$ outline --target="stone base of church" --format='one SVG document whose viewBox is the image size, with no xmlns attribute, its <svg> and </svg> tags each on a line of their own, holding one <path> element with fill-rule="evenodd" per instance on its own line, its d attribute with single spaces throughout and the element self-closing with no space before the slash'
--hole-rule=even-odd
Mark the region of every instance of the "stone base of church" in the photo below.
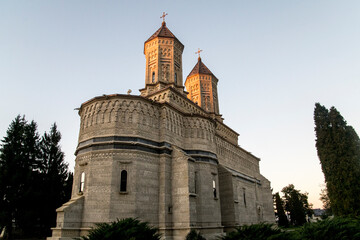
<svg viewBox="0 0 360 240">
<path fill-rule="evenodd" d="M 223 227 L 186 227 L 182 228 L 167 228 L 159 229 L 160 234 L 161 232 L 162 238 L 160 239 L 167 240 L 184 240 L 189 232 L 193 229 L 194 229 L 199 232 L 204 237 L 208 240 L 212 240 L 219 239 L 220 236 L 223 236 Z"/>
<path fill-rule="evenodd" d="M 47 238 L 47 240 L 72 240 L 81 236 L 86 236 L 89 232 L 92 229 L 90 228 L 52 228 L 52 236 Z"/>
<path fill-rule="evenodd" d="M 223 227 L 191 227 L 187 228 L 167 228 L 159 229 L 159 233 L 162 235 L 161 240 L 184 240 L 189 232 L 194 229 L 200 232 L 202 236 L 209 240 L 219 239 L 220 236 L 223 236 Z M 72 240 L 79 237 L 88 235 L 91 228 L 52 228 L 52 236 L 47 238 L 47 240 Z"/>
</svg>

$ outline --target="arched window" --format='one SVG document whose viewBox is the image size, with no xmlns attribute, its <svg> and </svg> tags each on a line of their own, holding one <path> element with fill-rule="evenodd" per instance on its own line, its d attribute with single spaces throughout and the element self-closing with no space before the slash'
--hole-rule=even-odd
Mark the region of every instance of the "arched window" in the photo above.
<svg viewBox="0 0 360 240">
<path fill-rule="evenodd" d="M 82 172 L 80 178 L 80 185 L 79 192 L 83 192 L 84 191 L 85 181 L 85 172 Z"/>
<path fill-rule="evenodd" d="M 155 81 L 155 72 L 153 72 L 152 75 L 152 83 L 156 82 Z"/>
<path fill-rule="evenodd" d="M 126 192 L 127 190 L 127 172 L 126 170 L 122 170 L 121 173 L 120 189 L 120 192 Z"/>
</svg>

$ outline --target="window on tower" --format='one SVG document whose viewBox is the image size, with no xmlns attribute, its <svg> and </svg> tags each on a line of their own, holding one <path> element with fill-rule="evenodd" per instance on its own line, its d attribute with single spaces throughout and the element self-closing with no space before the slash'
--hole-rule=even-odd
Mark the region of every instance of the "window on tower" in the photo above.
<svg viewBox="0 0 360 240">
<path fill-rule="evenodd" d="M 126 192 L 127 190 L 127 172 L 126 170 L 122 170 L 121 173 L 120 188 L 120 192 Z"/>
<path fill-rule="evenodd" d="M 213 194 L 214 198 L 217 198 L 217 196 L 216 183 L 214 179 L 213 182 Z"/>
<path fill-rule="evenodd" d="M 175 83 L 177 83 L 177 73 L 175 73 Z"/>
<path fill-rule="evenodd" d="M 152 83 L 156 82 L 155 81 L 155 72 L 152 72 Z"/>
<path fill-rule="evenodd" d="M 80 185 L 79 192 L 83 192 L 84 191 L 85 181 L 85 172 L 82 172 L 80 178 Z"/>
<path fill-rule="evenodd" d="M 244 205 L 246 208 L 247 203 L 246 205 L 246 190 L 247 189 L 243 188 L 243 197 Z"/>
</svg>

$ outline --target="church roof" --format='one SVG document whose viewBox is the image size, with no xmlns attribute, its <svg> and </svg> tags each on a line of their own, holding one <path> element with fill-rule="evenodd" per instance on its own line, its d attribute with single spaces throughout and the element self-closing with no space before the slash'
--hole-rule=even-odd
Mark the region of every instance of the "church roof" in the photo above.
<svg viewBox="0 0 360 240">
<path fill-rule="evenodd" d="M 180 42 L 181 43 L 175 36 L 166 26 L 166 22 L 162 22 L 162 26 L 146 41 L 145 42 L 145 43 L 150 41 L 156 38 L 156 37 L 160 37 L 173 38 Z"/>
<path fill-rule="evenodd" d="M 189 78 L 191 75 L 200 74 L 214 75 L 213 76 L 215 75 L 206 67 L 204 63 L 202 63 L 201 59 L 199 56 L 197 64 L 194 67 L 188 76 Z"/>
</svg>

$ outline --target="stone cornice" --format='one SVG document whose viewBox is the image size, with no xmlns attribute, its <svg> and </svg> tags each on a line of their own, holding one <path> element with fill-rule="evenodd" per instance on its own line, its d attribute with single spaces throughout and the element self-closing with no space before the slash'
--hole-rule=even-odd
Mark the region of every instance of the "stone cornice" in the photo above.
<svg viewBox="0 0 360 240">
<path fill-rule="evenodd" d="M 97 96 L 81 104 L 80 108 L 79 109 L 79 115 L 81 114 L 81 110 L 87 105 L 89 105 L 94 102 L 96 101 L 103 100 L 110 100 L 118 98 L 125 99 L 130 99 L 143 100 L 148 102 L 152 104 L 156 104 L 161 105 L 160 103 L 157 103 L 153 101 L 150 99 L 143 97 L 139 95 L 123 94 L 115 94 L 105 95 L 105 94 L 101 96 Z"/>
<path fill-rule="evenodd" d="M 258 157 L 254 155 L 250 152 L 249 152 L 243 148 L 241 147 L 237 144 L 236 144 L 229 142 L 229 140 L 225 138 L 218 134 L 216 134 L 216 138 L 217 137 L 228 143 L 234 147 L 239 149 L 243 152 L 249 155 L 255 159 L 259 161 L 260 161 L 262 160 Z"/>
</svg>

